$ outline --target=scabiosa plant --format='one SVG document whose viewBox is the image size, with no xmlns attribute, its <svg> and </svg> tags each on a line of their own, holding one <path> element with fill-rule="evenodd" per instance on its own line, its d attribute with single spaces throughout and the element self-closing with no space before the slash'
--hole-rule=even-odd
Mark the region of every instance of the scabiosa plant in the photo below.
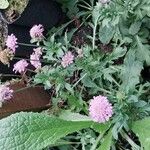
<svg viewBox="0 0 150 150">
<path fill-rule="evenodd" d="M 104 123 L 110 119 L 111 116 L 112 118 L 113 112 L 113 108 L 111 102 L 110 104 L 107 98 L 107 97 L 99 95 L 100 96 L 97 96 L 93 97 L 93 98 L 90 102 L 89 113 L 92 120 L 96 122 L 103 123 Z"/>
<path fill-rule="evenodd" d="M 34 51 L 30 56 L 30 63 L 37 69 L 41 68 L 41 65 L 40 58 L 42 54 L 42 49 L 41 48 L 37 48 L 32 50 Z"/>
<path fill-rule="evenodd" d="M 66 53 L 62 58 L 62 60 L 61 65 L 65 68 L 69 65 L 73 63 L 74 58 L 74 54 L 73 56 L 72 51 L 71 53 L 70 51 Z"/>
<path fill-rule="evenodd" d="M 41 68 L 40 55 L 39 55 L 36 53 L 32 53 L 30 56 L 30 63 L 37 69 Z"/>
<path fill-rule="evenodd" d="M 2 105 L 2 103 L 6 101 L 11 99 L 13 96 L 13 90 L 8 87 L 8 85 L 0 85 L 0 108 Z"/>
<path fill-rule="evenodd" d="M 42 54 L 42 48 L 39 47 L 32 50 L 36 53 L 36 54 L 41 56 Z"/>
<path fill-rule="evenodd" d="M 18 44 L 16 36 L 13 34 L 9 35 L 8 35 L 6 42 L 6 46 L 11 50 L 12 50 L 14 54 L 16 50 L 17 47 L 18 49 Z"/>
<path fill-rule="evenodd" d="M 24 59 L 23 59 L 19 61 L 15 64 L 14 65 L 13 71 L 16 73 L 19 72 L 20 74 L 26 71 L 27 65 L 28 67 L 28 62 Z"/>
<path fill-rule="evenodd" d="M 44 35 L 43 37 L 44 28 L 43 25 L 39 24 L 40 25 L 34 25 L 30 30 L 30 34 L 31 38 L 35 39 L 39 39 L 39 40 L 43 39 Z"/>
</svg>

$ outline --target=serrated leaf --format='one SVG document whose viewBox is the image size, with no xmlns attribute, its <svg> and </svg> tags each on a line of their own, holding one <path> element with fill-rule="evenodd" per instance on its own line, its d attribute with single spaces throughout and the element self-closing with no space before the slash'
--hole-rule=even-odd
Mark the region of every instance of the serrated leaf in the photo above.
<svg viewBox="0 0 150 150">
<path fill-rule="evenodd" d="M 112 134 L 111 129 L 106 136 L 104 138 L 100 146 L 97 150 L 110 150 L 112 141 Z"/>
<path fill-rule="evenodd" d="M 1 0 L 0 3 L 0 9 L 4 9 L 8 8 L 9 5 L 8 0 Z"/>
<path fill-rule="evenodd" d="M 150 150 L 150 117 L 148 117 L 142 120 L 137 121 L 133 123 L 132 129 L 139 138 L 140 141 L 142 146 L 144 149 L 145 150 Z"/>
<path fill-rule="evenodd" d="M 135 22 L 131 25 L 129 29 L 129 33 L 132 35 L 134 35 L 138 33 L 142 24 L 142 22 L 140 21 L 136 21 L 138 22 Z"/>
<path fill-rule="evenodd" d="M 143 65 L 141 61 L 136 60 L 135 56 L 135 52 L 132 50 L 130 50 L 127 54 L 127 55 L 124 61 L 124 66 L 123 66 L 121 75 L 122 83 L 121 88 L 127 92 L 127 93 L 131 90 L 135 89 L 135 87 L 139 82 L 140 75 L 142 68 L 143 70 Z"/>
<path fill-rule="evenodd" d="M 101 27 L 99 31 L 99 37 L 100 41 L 104 44 L 108 44 L 113 37 L 115 32 L 115 27 L 110 25 L 102 27 Z"/>
<path fill-rule="evenodd" d="M 48 146 L 53 145 L 61 138 L 65 136 L 70 133 L 81 130 L 81 129 L 90 127 L 92 123 L 87 121 L 77 122 L 67 121 L 56 118 L 51 117 L 43 114 L 35 113 L 29 113 L 21 112 L 23 113 L 18 113 L 11 116 L 7 118 L 0 120 L 0 149 L 19 150 L 40 150 Z"/>
<path fill-rule="evenodd" d="M 110 55 L 110 59 L 112 60 L 116 60 L 121 57 L 122 57 L 126 54 L 127 50 L 126 48 L 118 47 L 116 47 L 112 53 Z"/>
<path fill-rule="evenodd" d="M 150 46 L 145 44 L 146 45 L 143 44 L 141 38 L 138 36 L 136 36 L 137 44 L 138 48 L 137 46 L 137 54 L 136 55 L 138 59 L 142 61 L 146 61 L 146 62 L 149 67 L 150 63 Z"/>
</svg>

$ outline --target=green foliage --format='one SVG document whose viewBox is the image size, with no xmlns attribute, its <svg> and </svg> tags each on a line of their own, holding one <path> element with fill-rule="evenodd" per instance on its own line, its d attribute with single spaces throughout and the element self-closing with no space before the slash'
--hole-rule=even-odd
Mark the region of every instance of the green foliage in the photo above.
<svg viewBox="0 0 150 150">
<path fill-rule="evenodd" d="M 100 147 L 96 150 L 110 150 L 112 141 L 112 136 L 111 129 L 107 135 L 106 135 L 102 141 Z"/>
<path fill-rule="evenodd" d="M 99 37 L 100 41 L 104 44 L 108 44 L 113 37 L 115 32 L 115 27 L 114 27 L 110 25 L 102 27 L 101 27 L 99 31 Z"/>
<path fill-rule="evenodd" d="M 58 0 L 56 1 L 62 4 L 62 6 L 63 10 L 68 13 L 66 14 L 71 18 L 75 16 L 78 12 L 79 10 L 77 6 L 77 4 L 78 0 Z"/>
<path fill-rule="evenodd" d="M 145 150 L 149 150 L 150 148 L 150 119 L 149 117 L 144 119 L 134 122 L 132 128 L 132 129 L 136 134 L 139 138 L 141 143 L 141 145 L 144 149 Z"/>
<path fill-rule="evenodd" d="M 57 118 L 53 118 L 46 115 L 35 113 L 18 113 L 0 121 L 0 133 L 1 131 L 0 138 L 0 149 L 14 149 L 23 150 L 21 149 L 28 150 L 40 150 L 45 147 L 53 145 L 61 138 L 72 132 L 78 131 L 84 128 L 89 128 L 92 124 L 92 122 L 85 121 L 75 122 L 61 120 Z"/>
<path fill-rule="evenodd" d="M 62 5 L 64 11 L 66 11 L 69 18 L 73 19 L 59 28 L 50 30 L 48 39 L 44 39 L 42 47 L 43 49 L 43 67 L 37 71 L 34 77 L 32 77 L 32 82 L 36 85 L 42 85 L 53 93 L 51 97 L 54 111 L 56 109 L 57 112 L 51 112 L 50 117 L 39 114 L 25 113 L 17 114 L 5 119 L 0 122 L 0 130 L 2 134 L 0 136 L 1 148 L 15 146 L 19 149 L 23 148 L 33 149 L 37 149 L 58 144 L 56 141 L 65 136 L 65 142 L 70 142 L 72 138 L 80 143 L 75 145 L 71 145 L 73 149 L 92 150 L 109 150 L 111 146 L 115 149 L 115 145 L 120 133 L 128 133 L 129 130 L 133 130 L 138 136 L 142 146 L 147 150 L 150 148 L 149 133 L 149 118 L 145 118 L 150 115 L 150 101 L 149 99 L 150 83 L 140 74 L 145 67 L 150 65 L 150 6 L 150 2 L 146 0 L 111 0 L 106 6 L 95 0 L 58 0 Z M 102 95 L 107 96 L 113 107 L 113 116 L 109 121 L 104 124 L 95 123 L 90 121 L 89 114 L 89 102 L 92 96 Z M 61 65 L 62 57 L 70 50 L 74 56 L 74 61 L 65 68 Z M 127 136 L 124 136 L 133 149 L 135 145 L 133 141 Z M 73 22 L 79 22 L 76 29 Z M 76 131 L 79 133 L 75 134 L 67 135 Z M 11 140 L 15 137 L 22 140 Z M 122 149 L 121 144 L 116 149 Z M 87 27 L 92 32 L 87 32 Z M 25 143 L 25 147 L 20 144 Z M 62 111 L 59 107 L 64 108 Z M 81 54 L 78 53 L 80 49 Z M 84 31 L 84 37 L 82 34 Z M 100 134 L 97 138 L 98 133 Z"/>
<path fill-rule="evenodd" d="M 122 87 L 125 92 L 129 92 L 130 90 L 134 90 L 136 85 L 141 81 L 139 80 L 141 71 L 143 68 L 141 61 L 136 60 L 134 51 L 130 50 L 127 54 L 127 55 L 124 61 L 124 65 L 122 69 L 121 75 L 122 83 Z"/>
</svg>

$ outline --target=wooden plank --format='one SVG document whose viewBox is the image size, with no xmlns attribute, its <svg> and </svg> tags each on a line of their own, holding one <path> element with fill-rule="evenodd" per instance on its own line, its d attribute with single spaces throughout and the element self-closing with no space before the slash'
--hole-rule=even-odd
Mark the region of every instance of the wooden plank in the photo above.
<svg viewBox="0 0 150 150">
<path fill-rule="evenodd" d="M 50 96 L 43 88 L 39 87 L 31 87 L 29 88 L 15 93 L 13 99 L 9 101 L 5 103 L 4 103 L 2 108 L 0 108 L 0 118 L 2 118 L 10 115 L 17 112 L 24 111 L 32 111 L 37 112 L 46 109 L 50 107 Z M 11 86 L 11 88 L 15 91 L 21 88 L 27 87 L 22 83 L 18 83 Z"/>
</svg>

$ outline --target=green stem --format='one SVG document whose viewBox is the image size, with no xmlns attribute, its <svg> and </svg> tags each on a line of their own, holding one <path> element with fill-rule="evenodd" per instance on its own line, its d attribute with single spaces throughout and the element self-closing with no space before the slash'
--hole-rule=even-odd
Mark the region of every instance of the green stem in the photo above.
<svg viewBox="0 0 150 150">
<path fill-rule="evenodd" d="M 92 9 L 86 6 L 79 4 L 77 5 L 79 6 L 86 9 L 91 11 Z"/>
<path fill-rule="evenodd" d="M 16 93 L 23 91 L 32 87 L 34 86 L 28 86 L 23 88 L 22 88 L 15 91 L 13 92 Z"/>
<path fill-rule="evenodd" d="M 88 74 L 86 73 L 73 85 L 73 88 L 77 86 L 76 85 Z"/>
<path fill-rule="evenodd" d="M 31 44 L 22 43 L 18 43 L 19 45 L 31 47 L 39 47 L 39 46 Z"/>
<path fill-rule="evenodd" d="M 28 61 L 39 61 L 39 60 L 32 60 L 30 59 L 18 57 L 13 57 L 14 60 L 20 60 L 24 59 Z M 50 62 L 48 62 L 42 59 L 41 58 L 40 61 L 40 62 L 50 64 Z"/>
<path fill-rule="evenodd" d="M 90 150 L 96 150 L 97 146 L 102 138 L 103 138 L 104 134 L 100 134 L 97 138 L 95 142 L 92 146 Z"/>
<path fill-rule="evenodd" d="M 120 133 L 124 139 L 126 139 L 131 146 L 132 146 L 133 150 L 140 150 L 140 148 L 129 136 L 125 133 L 126 132 L 122 130 Z"/>
<path fill-rule="evenodd" d="M 3 77 L 22 77 L 20 75 L 8 74 L 1 74 L 0 76 Z"/>
<path fill-rule="evenodd" d="M 90 4 L 85 1 L 81 1 L 90 8 L 92 8 Z"/>
<path fill-rule="evenodd" d="M 32 85 L 25 87 L 17 90 L 13 92 L 16 93 L 17 93 L 25 90 L 33 87 L 42 87 L 44 86 L 39 86 Z"/>
<path fill-rule="evenodd" d="M 93 31 L 93 42 L 92 40 L 93 51 L 95 49 L 95 45 L 96 33 L 97 26 L 97 22 L 96 21 Z"/>
<path fill-rule="evenodd" d="M 30 69 L 25 69 L 28 71 L 33 72 L 31 73 L 36 73 L 36 72 Z"/>
<path fill-rule="evenodd" d="M 65 24 L 61 27 L 60 27 L 58 31 L 55 32 L 55 36 L 56 35 L 60 32 L 62 31 L 60 30 L 62 30 L 74 21 L 76 19 L 74 19 L 70 21 Z"/>
<path fill-rule="evenodd" d="M 98 88 L 101 92 L 105 92 L 106 93 L 111 94 L 111 92 L 102 88 Z"/>
</svg>

